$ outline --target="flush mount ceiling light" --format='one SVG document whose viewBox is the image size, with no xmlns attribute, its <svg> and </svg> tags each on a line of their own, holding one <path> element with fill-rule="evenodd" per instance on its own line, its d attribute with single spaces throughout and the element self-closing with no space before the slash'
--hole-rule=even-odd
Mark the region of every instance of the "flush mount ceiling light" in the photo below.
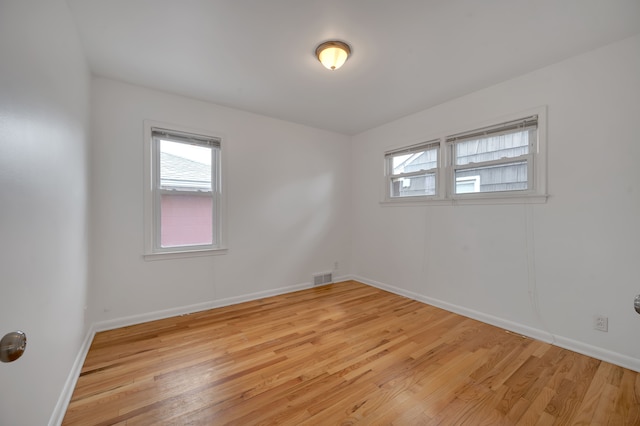
<svg viewBox="0 0 640 426">
<path fill-rule="evenodd" d="M 338 69 L 345 63 L 351 52 L 350 46 L 343 42 L 334 40 L 332 41 L 327 41 L 319 45 L 316 49 L 316 55 L 318 59 L 327 69 L 334 70 Z"/>
</svg>

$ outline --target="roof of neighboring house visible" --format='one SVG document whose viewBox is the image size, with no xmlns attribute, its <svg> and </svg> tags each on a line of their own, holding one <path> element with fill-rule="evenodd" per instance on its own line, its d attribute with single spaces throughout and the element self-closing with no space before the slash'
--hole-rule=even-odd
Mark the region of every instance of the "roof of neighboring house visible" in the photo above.
<svg viewBox="0 0 640 426">
<path fill-rule="evenodd" d="M 171 154 L 165 152 L 161 152 L 161 186 L 165 188 L 197 189 L 204 190 L 211 190 L 211 166 Z"/>
</svg>

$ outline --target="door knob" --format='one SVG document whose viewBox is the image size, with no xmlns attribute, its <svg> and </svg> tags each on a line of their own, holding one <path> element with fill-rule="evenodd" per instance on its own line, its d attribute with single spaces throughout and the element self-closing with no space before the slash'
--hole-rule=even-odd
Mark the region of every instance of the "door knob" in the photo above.
<svg viewBox="0 0 640 426">
<path fill-rule="evenodd" d="M 25 332 L 20 331 L 17 331 L 6 334 L 0 341 L 0 362 L 11 362 L 16 360 L 21 357 L 25 350 L 27 341 Z"/>
</svg>

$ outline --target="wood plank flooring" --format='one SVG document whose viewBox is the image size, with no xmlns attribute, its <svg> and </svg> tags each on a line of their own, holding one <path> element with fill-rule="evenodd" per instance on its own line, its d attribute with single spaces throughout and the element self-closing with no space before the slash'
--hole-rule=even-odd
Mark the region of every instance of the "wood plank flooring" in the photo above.
<svg viewBox="0 0 640 426">
<path fill-rule="evenodd" d="M 349 281 L 222 308 L 142 324 L 96 334 L 65 416 L 64 425 L 241 425 L 268 424 L 303 425 L 553 425 L 640 425 L 640 375 L 636 372 L 521 336 L 353 281 Z"/>
</svg>

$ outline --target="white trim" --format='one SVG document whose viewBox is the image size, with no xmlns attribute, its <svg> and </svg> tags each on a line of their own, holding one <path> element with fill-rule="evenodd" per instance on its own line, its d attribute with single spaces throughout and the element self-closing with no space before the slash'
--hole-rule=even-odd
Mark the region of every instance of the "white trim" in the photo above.
<svg viewBox="0 0 640 426">
<path fill-rule="evenodd" d="M 439 149 L 440 145 L 440 140 L 437 138 L 429 141 L 417 143 L 409 146 L 403 147 L 399 149 L 395 149 L 385 152 L 385 156 L 391 158 L 396 156 L 422 152 L 434 148 Z"/>
<path fill-rule="evenodd" d="M 544 105 L 473 124 L 461 126 L 446 132 L 439 132 L 439 136 L 424 139 L 431 141 L 439 140 L 438 161 L 438 167 L 436 171 L 436 195 L 430 196 L 417 196 L 391 197 L 389 161 L 388 153 L 400 152 L 404 149 L 408 149 L 421 144 L 398 144 L 384 148 L 383 153 L 384 166 L 383 171 L 383 183 L 379 203 L 383 205 L 406 206 L 435 205 L 494 204 L 537 204 L 546 203 L 548 197 L 547 186 L 547 106 Z M 530 116 L 537 116 L 537 139 L 526 159 L 528 166 L 528 178 L 531 188 L 523 191 L 502 191 L 461 194 L 455 194 L 455 170 L 461 166 L 453 166 L 452 151 L 452 142 L 447 142 L 448 135 L 453 135 L 469 133 L 469 129 L 482 129 L 522 119 Z M 482 166 L 486 163 L 478 163 L 474 166 Z M 463 167 L 472 168 L 470 164 Z"/>
<path fill-rule="evenodd" d="M 155 188 L 160 186 L 155 182 L 156 174 L 152 167 L 154 163 L 153 158 L 154 152 L 159 156 L 158 151 L 153 149 L 153 141 L 152 132 L 154 128 L 170 129 L 174 132 L 197 135 L 203 135 L 219 141 L 225 141 L 225 136 L 219 132 L 192 128 L 145 119 L 143 123 L 143 151 L 143 203 L 144 237 L 143 256 L 145 260 L 159 260 L 190 257 L 195 257 L 219 254 L 226 254 L 226 167 L 226 161 L 225 144 L 221 142 L 212 152 L 212 163 L 218 164 L 214 181 L 213 195 L 214 211 L 217 215 L 214 225 L 214 231 L 217 235 L 218 244 L 214 246 L 202 246 L 167 248 L 159 249 L 154 246 L 154 242 L 159 240 L 154 224 L 158 222 L 159 208 L 153 205 L 158 197 L 154 197 Z M 157 157 L 155 163 L 160 162 Z"/>
<path fill-rule="evenodd" d="M 635 358 L 578 341 L 564 337 L 555 336 L 555 345 L 591 357 L 638 372 L 640 372 L 640 359 Z"/>
<path fill-rule="evenodd" d="M 179 189 L 174 187 L 172 191 L 168 191 L 163 188 L 161 181 L 161 142 L 166 141 L 187 145 L 192 145 L 182 140 L 173 138 L 173 134 L 167 134 L 167 138 L 163 138 L 157 134 L 156 128 L 152 127 L 151 132 L 152 137 L 151 146 L 154 163 L 151 168 L 153 175 L 152 193 L 154 209 L 154 230 L 153 253 L 146 254 L 169 253 L 177 252 L 184 253 L 192 251 L 213 250 L 219 247 L 218 224 L 219 219 L 218 208 L 219 181 L 217 177 L 220 166 L 219 161 L 220 157 L 219 152 L 221 148 L 220 143 L 213 145 L 200 141 L 196 146 L 210 149 L 210 170 L 209 177 L 212 190 L 205 192 L 199 192 L 198 195 L 211 199 L 212 207 L 212 214 L 210 218 L 212 233 L 212 242 L 208 244 L 171 246 L 162 248 L 161 241 L 161 230 L 162 196 L 166 194 L 179 195 L 193 195 L 193 191 L 183 188 Z"/>
<path fill-rule="evenodd" d="M 635 358 L 619 353 L 568 338 L 556 335 L 542 329 L 532 327 L 453 304 L 429 297 L 357 275 L 353 275 L 350 279 L 402 296 L 412 299 L 461 315 L 519 334 L 529 337 L 600 360 L 635 371 L 640 373 L 640 359 Z"/>
<path fill-rule="evenodd" d="M 221 255 L 227 254 L 228 250 L 225 246 L 222 248 L 199 250 L 179 251 L 161 252 L 149 254 L 144 254 L 143 257 L 145 261 L 149 261 L 164 260 L 185 258 L 210 256 Z"/>
<path fill-rule="evenodd" d="M 480 194 L 489 195 L 496 194 L 499 196 L 511 196 L 510 194 L 520 191 L 529 194 L 536 195 L 536 183 L 534 179 L 537 173 L 535 169 L 537 164 L 534 153 L 537 152 L 537 146 L 539 139 L 537 135 L 538 128 L 536 128 L 535 136 L 535 142 L 529 140 L 528 145 L 528 153 L 515 157 L 507 157 L 496 160 L 484 161 L 459 165 L 455 164 L 456 158 L 457 142 L 447 142 L 451 160 L 448 165 L 449 175 L 450 193 L 452 198 L 461 197 L 472 197 L 472 194 Z M 521 190 L 489 191 L 488 192 L 458 193 L 456 185 L 457 181 L 456 173 L 477 169 L 488 168 L 513 165 L 518 163 L 526 163 L 527 167 L 527 190 Z"/>
<path fill-rule="evenodd" d="M 169 139 L 192 145 L 214 147 L 220 147 L 221 143 L 221 138 L 191 133 L 177 132 L 171 129 L 163 128 L 159 128 L 154 125 L 151 129 L 151 133 L 152 137 L 157 137 L 160 139 Z"/>
<path fill-rule="evenodd" d="M 461 142 L 471 140 L 475 140 L 482 137 L 503 135 L 511 133 L 515 130 L 523 130 L 537 128 L 537 124 L 538 118 L 536 114 L 533 114 L 528 117 L 524 117 L 509 121 L 500 120 L 500 123 L 481 128 L 476 128 L 472 130 L 454 135 L 447 136 L 447 142 Z"/>
<path fill-rule="evenodd" d="M 423 197 L 404 197 L 394 200 L 387 200 L 378 202 L 382 206 L 397 206 L 401 207 L 416 206 L 439 206 L 472 205 L 495 205 L 518 204 L 545 204 L 550 196 L 546 194 L 536 195 L 529 195 L 521 194 L 505 196 L 495 195 L 499 193 L 477 193 L 474 197 L 464 198 L 434 199 Z M 412 198 L 421 198 L 414 200 Z"/>
<path fill-rule="evenodd" d="M 244 295 L 215 300 L 163 310 L 109 320 L 97 322 L 92 325 L 95 332 L 105 331 L 146 322 L 199 312 L 211 309 L 219 308 L 279 295 L 307 289 L 314 287 L 312 282 L 304 283 L 257 292 Z M 352 278 L 348 276 L 333 276 L 334 283 L 349 280 Z"/>
<path fill-rule="evenodd" d="M 470 318 L 523 335 L 537 339 L 548 343 L 552 343 L 553 339 L 548 333 L 542 330 L 497 317 L 467 308 L 429 297 L 370 279 L 359 276 L 355 276 L 353 279 L 368 285 L 427 304 Z"/>
<path fill-rule="evenodd" d="M 252 293 L 245 295 L 216 300 L 137 315 L 93 323 L 89 328 L 86 334 L 53 412 L 48 423 L 49 426 L 60 426 L 63 420 L 87 355 L 96 333 L 151 321 L 223 307 L 306 289 L 313 288 L 313 282 L 305 283 Z M 351 275 L 333 276 L 333 283 L 350 280 Z"/>
<path fill-rule="evenodd" d="M 94 323 L 89 327 L 50 419 L 48 426 L 60 426 L 65 415 L 83 365 L 94 337 L 97 332 L 105 331 L 146 322 L 227 306 L 306 289 L 313 288 L 313 283 L 305 283 L 285 287 L 191 305 L 174 308 Z M 554 335 L 546 331 L 524 325 L 436 299 L 360 276 L 347 274 L 334 278 L 334 283 L 350 280 L 354 280 L 377 288 L 477 320 L 566 349 L 636 371 L 640 373 L 640 360 L 632 357 L 567 338 Z"/>
<path fill-rule="evenodd" d="M 309 282 L 240 296 L 205 302 L 197 304 L 157 311 L 110 320 L 93 323 L 89 328 L 86 334 L 57 402 L 48 424 L 50 426 L 60 426 L 63 420 L 90 347 L 96 333 L 155 320 L 163 319 L 226 306 L 297 291 L 312 288 L 313 284 Z M 344 281 L 351 278 L 345 277 L 334 277 L 334 282 Z"/>
<path fill-rule="evenodd" d="M 53 412 L 48 423 L 49 426 L 61 426 L 74 390 L 78 380 L 87 355 L 96 332 L 92 324 L 88 329 L 71 369 L 68 375 Z"/>
<path fill-rule="evenodd" d="M 146 322 L 169 318 L 174 316 L 187 315 L 193 313 L 237 304 L 306 289 L 313 287 L 311 282 L 304 283 L 238 296 L 204 302 L 196 304 L 172 308 L 104 321 L 98 322 L 94 324 L 95 332 L 105 331 Z"/>
<path fill-rule="evenodd" d="M 383 202 L 390 202 L 397 199 L 404 200 L 408 198 L 432 199 L 437 199 L 441 198 L 439 191 L 440 187 L 441 173 L 440 174 L 441 164 L 441 147 L 439 138 L 430 141 L 390 151 L 385 153 L 384 179 L 386 188 L 383 193 Z M 433 174 L 435 182 L 434 194 L 424 195 L 403 196 L 393 197 L 391 194 L 394 179 L 406 177 L 418 177 L 422 176 L 426 177 Z M 436 167 L 430 169 L 426 169 L 403 173 L 393 174 L 393 159 L 397 156 L 411 154 L 425 153 L 434 149 L 436 153 Z"/>
</svg>

